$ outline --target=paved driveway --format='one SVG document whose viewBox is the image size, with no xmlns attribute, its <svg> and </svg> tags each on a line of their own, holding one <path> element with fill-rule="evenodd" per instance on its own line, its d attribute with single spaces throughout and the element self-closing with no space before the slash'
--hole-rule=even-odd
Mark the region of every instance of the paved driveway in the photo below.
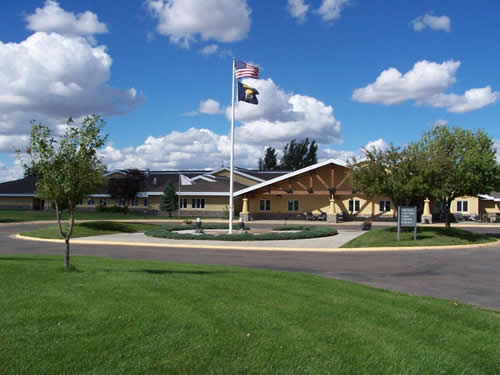
<svg viewBox="0 0 500 375">
<path fill-rule="evenodd" d="M 476 304 L 481 306 L 500 310 L 500 246 L 476 249 L 377 252 L 353 252 L 331 253 L 214 250 L 181 248 L 125 247 L 106 245 L 88 246 L 75 244 L 72 248 L 72 255 L 105 256 L 119 258 L 159 260 L 184 263 L 215 264 L 261 268 L 309 273 L 358 282 L 368 285 L 412 294 L 438 297 Z M 10 234 L 45 226 L 38 224 L 0 225 L 0 254 L 62 254 L 64 245 L 11 239 Z M 481 228 L 473 230 L 494 234 L 500 238 L 500 229 Z"/>
</svg>

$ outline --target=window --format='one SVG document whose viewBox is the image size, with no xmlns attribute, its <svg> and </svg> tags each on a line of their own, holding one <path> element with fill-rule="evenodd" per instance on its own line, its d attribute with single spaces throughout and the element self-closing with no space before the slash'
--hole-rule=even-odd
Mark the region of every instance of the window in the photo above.
<svg viewBox="0 0 500 375">
<path fill-rule="evenodd" d="M 144 198 L 143 202 L 143 206 L 146 207 L 148 207 L 148 198 Z"/>
<path fill-rule="evenodd" d="M 260 211 L 270 211 L 271 209 L 271 201 L 269 200 L 260 200 Z"/>
<path fill-rule="evenodd" d="M 186 198 L 182 198 L 181 200 L 180 198 L 180 208 L 184 209 L 187 208 L 187 200 Z"/>
<path fill-rule="evenodd" d="M 78 200 L 76 204 L 78 205 L 82 205 L 83 203 L 84 202 L 80 199 L 81 200 Z"/>
<path fill-rule="evenodd" d="M 468 212 L 468 201 L 464 200 L 465 201 L 457 201 L 457 212 Z"/>
<path fill-rule="evenodd" d="M 299 201 L 297 200 L 288 200 L 288 211 L 298 211 L 299 209 Z"/>
<path fill-rule="evenodd" d="M 99 204 L 99 205 L 104 207 L 108 204 L 107 203 L 106 199 L 100 199 Z"/>
<path fill-rule="evenodd" d="M 131 206 L 134 207 L 136 207 L 138 205 L 137 198 L 134 198 L 131 202 Z"/>
<path fill-rule="evenodd" d="M 122 207 L 126 206 L 126 200 L 124 199 L 120 199 L 119 202 L 119 206 Z"/>
<path fill-rule="evenodd" d="M 349 212 L 359 212 L 360 210 L 360 200 L 349 200 Z"/>
<path fill-rule="evenodd" d="M 192 199 L 192 208 L 201 208 L 201 209 L 205 208 L 205 202 L 204 198 L 196 198 Z"/>
<path fill-rule="evenodd" d="M 380 201 L 379 202 L 379 212 L 389 212 L 391 209 L 391 202 L 388 200 L 382 200 Z"/>
<path fill-rule="evenodd" d="M 92 206 L 95 204 L 95 203 L 93 198 L 88 198 L 87 205 Z"/>
</svg>

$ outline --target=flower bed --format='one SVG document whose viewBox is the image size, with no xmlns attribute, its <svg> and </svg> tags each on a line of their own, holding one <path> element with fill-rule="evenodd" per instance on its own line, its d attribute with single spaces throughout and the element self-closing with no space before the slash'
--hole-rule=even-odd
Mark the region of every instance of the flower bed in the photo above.
<svg viewBox="0 0 500 375">
<path fill-rule="evenodd" d="M 145 234 L 149 236 L 162 238 L 186 240 L 208 240 L 231 241 L 252 241 L 275 240 L 284 240 L 303 239 L 323 237 L 336 235 L 338 233 L 336 229 L 331 227 L 299 225 L 281 226 L 271 229 L 277 232 L 269 232 L 260 234 L 244 233 L 239 233 L 239 229 L 235 229 L 234 234 L 211 234 L 205 233 L 201 234 L 177 233 L 184 230 L 195 229 L 195 225 L 164 225 L 147 231 Z M 227 229 L 227 225 L 223 224 L 204 224 L 202 229 Z M 286 231 L 295 231 L 290 233 Z"/>
</svg>

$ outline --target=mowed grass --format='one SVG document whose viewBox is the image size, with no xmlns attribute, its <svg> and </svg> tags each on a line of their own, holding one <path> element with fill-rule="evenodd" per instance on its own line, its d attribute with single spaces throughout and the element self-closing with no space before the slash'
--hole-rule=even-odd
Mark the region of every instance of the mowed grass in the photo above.
<svg viewBox="0 0 500 375">
<path fill-rule="evenodd" d="M 72 257 L 76 272 L 62 271 L 62 257 L 0 255 L 0 374 L 53 374 L 57 373 L 114 374 L 132 373 L 187 374 L 485 374 L 500 374 L 500 314 L 447 300 L 409 296 L 336 280 L 303 274 L 216 266 L 189 265 L 83 257 Z"/>
<path fill-rule="evenodd" d="M 178 218 L 180 217 L 174 217 L 151 215 L 136 213 L 130 211 L 126 214 L 122 213 L 87 211 L 76 211 L 75 216 L 77 220 L 156 220 L 173 220 L 186 219 L 186 217 Z M 0 209 L 0 223 L 35 221 L 39 221 L 56 220 L 56 215 L 54 210 L 43 211 L 21 210 L 12 210 Z M 67 213 L 63 211 L 63 219 L 67 220 Z"/>
<path fill-rule="evenodd" d="M 98 221 L 94 222 L 78 223 L 74 224 L 72 238 L 84 237 L 120 233 L 129 233 L 144 232 L 156 227 L 156 224 L 124 222 L 101 222 Z M 62 239 L 58 226 L 54 225 L 49 227 L 25 232 L 22 232 L 21 235 L 47 239 Z M 63 225 L 63 229 L 67 231 L 67 225 Z"/>
<path fill-rule="evenodd" d="M 370 247 L 396 247 L 419 246 L 465 245 L 486 243 L 496 241 L 496 238 L 456 228 L 418 227 L 417 234 L 417 241 L 414 240 L 414 236 L 413 227 L 409 230 L 405 228 L 401 233 L 401 241 L 397 241 L 397 227 L 390 227 L 392 228 L 373 229 L 341 246 L 345 248 Z"/>
</svg>

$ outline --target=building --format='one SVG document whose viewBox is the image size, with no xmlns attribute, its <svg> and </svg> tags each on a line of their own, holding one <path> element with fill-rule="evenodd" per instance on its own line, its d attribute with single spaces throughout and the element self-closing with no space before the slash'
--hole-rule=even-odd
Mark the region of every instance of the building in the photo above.
<svg viewBox="0 0 500 375">
<path fill-rule="evenodd" d="M 249 220 L 284 218 L 293 219 L 302 219 L 311 216 L 320 216 L 334 222 L 341 217 L 345 220 L 371 218 L 375 220 L 393 220 L 395 216 L 394 205 L 388 197 L 373 197 L 369 199 L 361 193 L 353 191 L 349 178 L 350 174 L 347 166 L 343 161 L 330 159 L 296 171 L 264 171 L 236 168 L 234 172 L 234 199 L 235 214 Z M 154 213 L 159 211 L 162 193 L 168 183 L 172 183 L 175 187 L 180 200 L 180 216 L 208 216 L 219 217 L 226 216 L 228 212 L 229 182 L 229 168 L 219 168 L 214 170 L 145 171 L 136 198 L 130 203 L 129 209 Z M 35 190 L 35 180 L 32 176 L 23 179 L 0 184 L 0 208 L 47 209 L 51 206 L 37 197 Z M 451 212 L 468 216 L 481 214 L 493 217 L 500 213 L 500 192 L 492 192 L 474 197 L 460 197 L 452 203 Z M 105 187 L 78 203 L 78 209 L 94 209 L 98 206 L 122 206 L 126 203 L 113 200 Z M 424 215 L 429 221 L 439 219 L 440 208 L 437 202 L 428 202 L 424 207 Z M 123 178 L 127 173 L 118 170 L 107 174 L 106 179 Z M 191 181 L 189 185 L 179 184 L 180 175 L 186 176 Z"/>
</svg>

